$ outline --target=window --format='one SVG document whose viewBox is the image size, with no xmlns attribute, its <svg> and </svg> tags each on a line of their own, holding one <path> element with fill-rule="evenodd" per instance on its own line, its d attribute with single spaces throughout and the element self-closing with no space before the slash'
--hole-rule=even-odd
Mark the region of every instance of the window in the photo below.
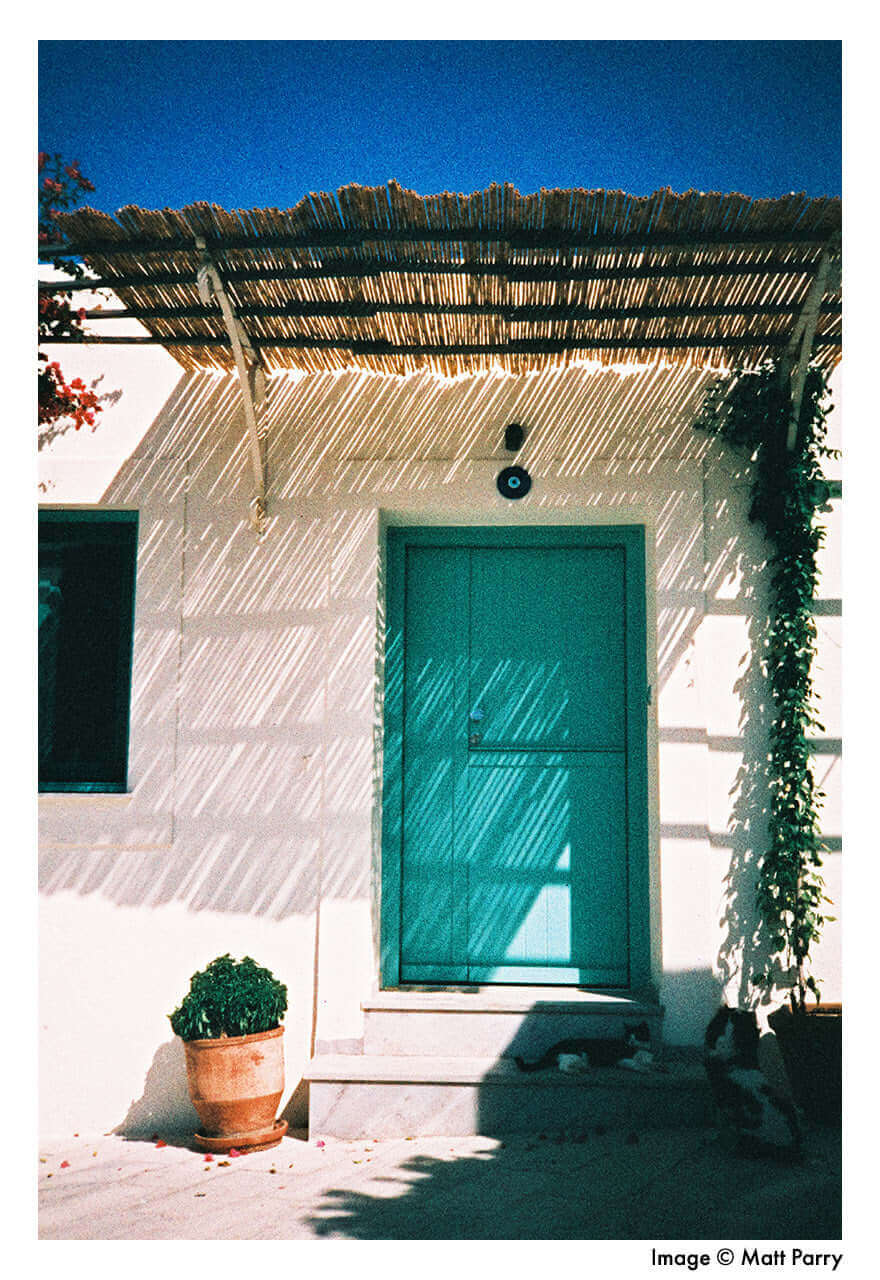
<svg viewBox="0 0 880 1280">
<path fill-rule="evenodd" d="M 39 518 L 39 587 L 38 610 L 39 656 L 39 790 L 45 792 L 99 791 L 121 792 L 126 790 L 137 523 L 136 511 L 41 511 Z"/>
</svg>

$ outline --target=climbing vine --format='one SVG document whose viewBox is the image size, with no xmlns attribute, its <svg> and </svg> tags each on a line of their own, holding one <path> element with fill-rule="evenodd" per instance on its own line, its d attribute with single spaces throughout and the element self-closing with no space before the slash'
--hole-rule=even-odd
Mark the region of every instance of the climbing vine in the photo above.
<svg viewBox="0 0 880 1280">
<path fill-rule="evenodd" d="M 825 730 L 817 718 L 812 668 L 817 645 L 813 603 L 817 581 L 817 556 L 826 534 L 815 513 L 828 500 L 829 490 L 822 473 L 822 461 L 839 454 L 825 445 L 830 408 L 825 372 L 813 365 L 807 373 L 794 448 L 789 448 L 786 440 L 791 412 L 790 378 L 773 362 L 754 372 L 738 372 L 716 383 L 710 391 L 696 426 L 716 433 L 732 445 L 748 452 L 752 466 L 750 520 L 761 524 L 772 549 L 768 562 L 770 597 L 769 620 L 762 660 L 775 712 L 769 733 L 769 843 L 759 864 L 755 903 L 769 943 L 768 966 L 751 980 L 770 992 L 782 976 L 789 985 L 792 1009 L 804 1010 L 808 990 L 819 1000 L 819 984 L 808 968 L 810 951 L 828 920 L 821 867 L 823 848 L 818 815 L 823 797 L 812 772 L 810 733 Z"/>
</svg>

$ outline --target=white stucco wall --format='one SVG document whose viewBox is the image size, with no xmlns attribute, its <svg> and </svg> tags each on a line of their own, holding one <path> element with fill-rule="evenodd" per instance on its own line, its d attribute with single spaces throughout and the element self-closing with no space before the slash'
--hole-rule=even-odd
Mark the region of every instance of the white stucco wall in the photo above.
<svg viewBox="0 0 880 1280">
<path fill-rule="evenodd" d="M 383 528 L 392 523 L 643 523 L 648 533 L 648 648 L 654 697 L 649 721 L 652 941 L 656 981 L 667 1010 L 665 1033 L 670 1042 L 696 1043 L 723 987 L 737 995 L 744 905 L 762 814 L 753 790 L 761 740 L 749 702 L 749 619 L 761 609 L 761 544 L 746 520 L 743 464 L 691 429 L 708 374 L 690 369 L 601 370 L 575 367 L 517 378 L 491 374 L 457 380 L 380 378 L 362 373 L 272 378 L 269 393 L 269 531 L 259 543 L 246 523 L 251 480 L 236 380 L 183 373 L 162 349 L 61 349 L 62 362 L 74 374 L 85 360 L 123 395 L 108 406 L 95 432 L 63 435 L 41 452 L 41 502 L 135 507 L 140 511 L 129 796 L 48 796 L 40 798 L 41 1006 L 41 1123 L 45 1134 L 119 1126 L 148 1129 L 191 1122 L 180 1053 L 165 1016 L 184 994 L 190 974 L 221 952 L 252 955 L 288 983 L 288 1095 L 297 1087 L 312 1043 L 356 1040 L 361 1034 L 360 1002 L 376 982 L 376 849 L 381 673 L 377 674 Z M 826 867 L 831 898 L 839 886 L 839 569 L 830 539 L 819 616 L 826 826 L 834 848 Z M 518 461 L 533 473 L 533 490 L 523 502 L 507 503 L 495 491 L 504 425 L 515 419 L 529 430 Z M 840 998 L 837 926 L 829 929 L 818 954 L 827 999 Z M 117 1036 L 120 1005 L 126 1005 L 125 1037 Z"/>
</svg>

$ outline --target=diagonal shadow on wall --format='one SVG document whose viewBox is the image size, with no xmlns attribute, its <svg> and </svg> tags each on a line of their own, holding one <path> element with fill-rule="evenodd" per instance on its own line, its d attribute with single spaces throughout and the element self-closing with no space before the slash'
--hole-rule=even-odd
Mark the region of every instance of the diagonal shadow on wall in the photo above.
<svg viewBox="0 0 880 1280">
<path fill-rule="evenodd" d="M 382 710 L 381 667 L 382 605 L 359 566 L 374 563 L 362 550 L 376 535 L 375 522 L 343 504 L 351 485 L 372 506 L 371 490 L 393 476 L 402 492 L 436 482 L 421 460 L 490 458 L 499 448 L 497 422 L 518 417 L 534 424 L 533 472 L 577 478 L 599 463 L 617 485 L 595 495 L 624 510 L 643 490 L 626 482 L 670 458 L 702 465 L 708 493 L 714 472 L 735 489 L 748 486 L 748 466 L 692 429 L 708 378 L 705 373 L 659 368 L 640 378 L 608 371 L 506 380 L 487 376 L 457 384 L 424 378 L 382 379 L 363 374 L 272 380 L 268 417 L 272 524 L 265 544 L 255 543 L 245 518 L 250 481 L 244 425 L 235 380 L 197 373 L 182 378 L 156 421 L 103 496 L 106 503 L 142 508 L 132 752 L 133 795 L 125 808 L 74 811 L 74 829 L 46 842 L 40 856 L 41 892 L 99 893 L 122 906 L 185 902 L 190 909 L 247 913 L 278 920 L 313 911 L 319 896 L 364 900 L 372 893 L 369 864 L 358 852 L 365 812 L 372 810 L 376 848 Z M 766 820 L 764 745 L 768 710 L 759 666 L 764 620 L 764 547 L 733 530 L 707 555 L 686 539 L 699 536 L 699 513 L 682 512 L 680 494 L 657 495 L 658 680 L 661 694 L 688 661 L 703 619 L 724 612 L 746 618 L 748 648 L 736 689 L 743 710 L 736 737 L 705 744 L 733 758 L 741 752 L 727 829 L 687 832 L 661 821 L 660 838 L 694 838 L 731 850 L 721 963 L 727 979 L 759 957 L 761 944 L 749 925 L 754 862 Z M 661 709 L 659 743 L 688 743 L 706 731 L 664 725 Z M 337 494 L 327 492 L 327 477 L 352 458 L 359 464 Z M 375 700 L 362 673 L 376 670 Z M 712 526 L 720 513 L 708 508 L 703 517 Z M 738 578 L 735 596 L 721 589 Z"/>
<path fill-rule="evenodd" d="M 596 459 L 613 459 L 604 470 L 616 478 L 614 503 L 623 510 L 631 500 L 625 478 L 632 472 L 634 496 L 660 455 L 699 457 L 704 445 L 693 442 L 690 426 L 705 374 L 660 368 L 639 379 L 616 371 L 453 383 L 425 378 L 381 379 L 362 374 L 272 380 L 268 415 L 270 530 L 264 544 L 256 543 L 246 522 L 250 477 L 243 418 L 234 379 L 195 374 L 184 377 L 144 439 L 103 495 L 104 503 L 141 509 L 130 778 L 134 789 L 124 803 L 50 807 L 40 861 L 40 891 L 98 894 L 121 906 L 185 903 L 191 910 L 245 913 L 276 920 L 313 911 L 319 894 L 344 901 L 370 898 L 370 867 L 359 848 L 375 785 L 376 744 L 362 726 L 373 714 L 364 660 L 373 668 L 377 633 L 374 580 L 363 577 L 364 547 L 376 538 L 375 521 L 354 509 L 338 514 L 328 481 L 344 459 L 358 459 L 359 487 L 375 463 L 378 475 L 396 475 L 401 492 L 435 484 L 436 463 L 450 462 L 453 494 L 456 460 L 501 456 L 497 422 L 518 416 L 533 422 L 535 474 L 580 476 Z M 693 548 L 676 546 L 677 497 L 660 495 L 658 576 L 664 617 L 660 673 L 663 681 L 693 640 L 703 583 L 683 565 Z M 381 689 L 374 724 L 381 724 Z"/>
</svg>

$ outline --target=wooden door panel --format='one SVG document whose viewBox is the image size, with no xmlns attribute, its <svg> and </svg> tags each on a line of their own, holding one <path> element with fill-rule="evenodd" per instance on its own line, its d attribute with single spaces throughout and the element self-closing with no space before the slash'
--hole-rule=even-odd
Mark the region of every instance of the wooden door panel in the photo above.
<svg viewBox="0 0 880 1280">
<path fill-rule="evenodd" d="M 644 731 L 632 718 L 643 694 L 643 602 L 632 594 L 644 571 L 627 560 L 639 542 L 613 530 L 420 531 L 401 540 L 392 558 L 386 706 L 394 707 L 387 741 L 397 765 L 386 768 L 385 797 L 400 816 L 385 823 L 388 841 L 399 853 L 385 884 L 383 937 L 390 937 L 397 980 L 415 982 L 523 982 L 625 986 L 631 981 L 632 914 L 641 914 L 644 891 L 632 882 L 632 838 L 642 830 L 642 816 L 632 817 L 631 796 L 643 797 L 643 760 L 631 756 Z"/>
<path fill-rule="evenodd" d="M 470 709 L 483 712 L 478 726 L 483 745 L 622 747 L 625 728 L 623 551 L 618 548 L 539 548 L 475 549 L 471 555 Z"/>
<path fill-rule="evenodd" d="M 621 753 L 552 752 L 498 753 L 486 751 L 469 760 L 470 801 L 466 822 L 457 845 L 466 859 L 468 878 L 468 964 L 484 975 L 493 968 L 495 981 L 511 980 L 511 967 L 561 967 L 560 982 L 626 983 L 627 913 L 625 756 Z"/>
<path fill-rule="evenodd" d="M 467 552 L 454 548 L 410 548 L 406 568 L 406 589 L 404 691 L 405 719 L 403 785 L 403 864 L 401 882 L 401 954 L 407 967 L 462 965 L 463 960 L 460 909 L 462 889 L 456 885 L 453 820 L 455 749 L 454 727 L 456 668 L 464 651 L 461 630 L 456 620 L 456 598 L 466 584 Z"/>
</svg>

